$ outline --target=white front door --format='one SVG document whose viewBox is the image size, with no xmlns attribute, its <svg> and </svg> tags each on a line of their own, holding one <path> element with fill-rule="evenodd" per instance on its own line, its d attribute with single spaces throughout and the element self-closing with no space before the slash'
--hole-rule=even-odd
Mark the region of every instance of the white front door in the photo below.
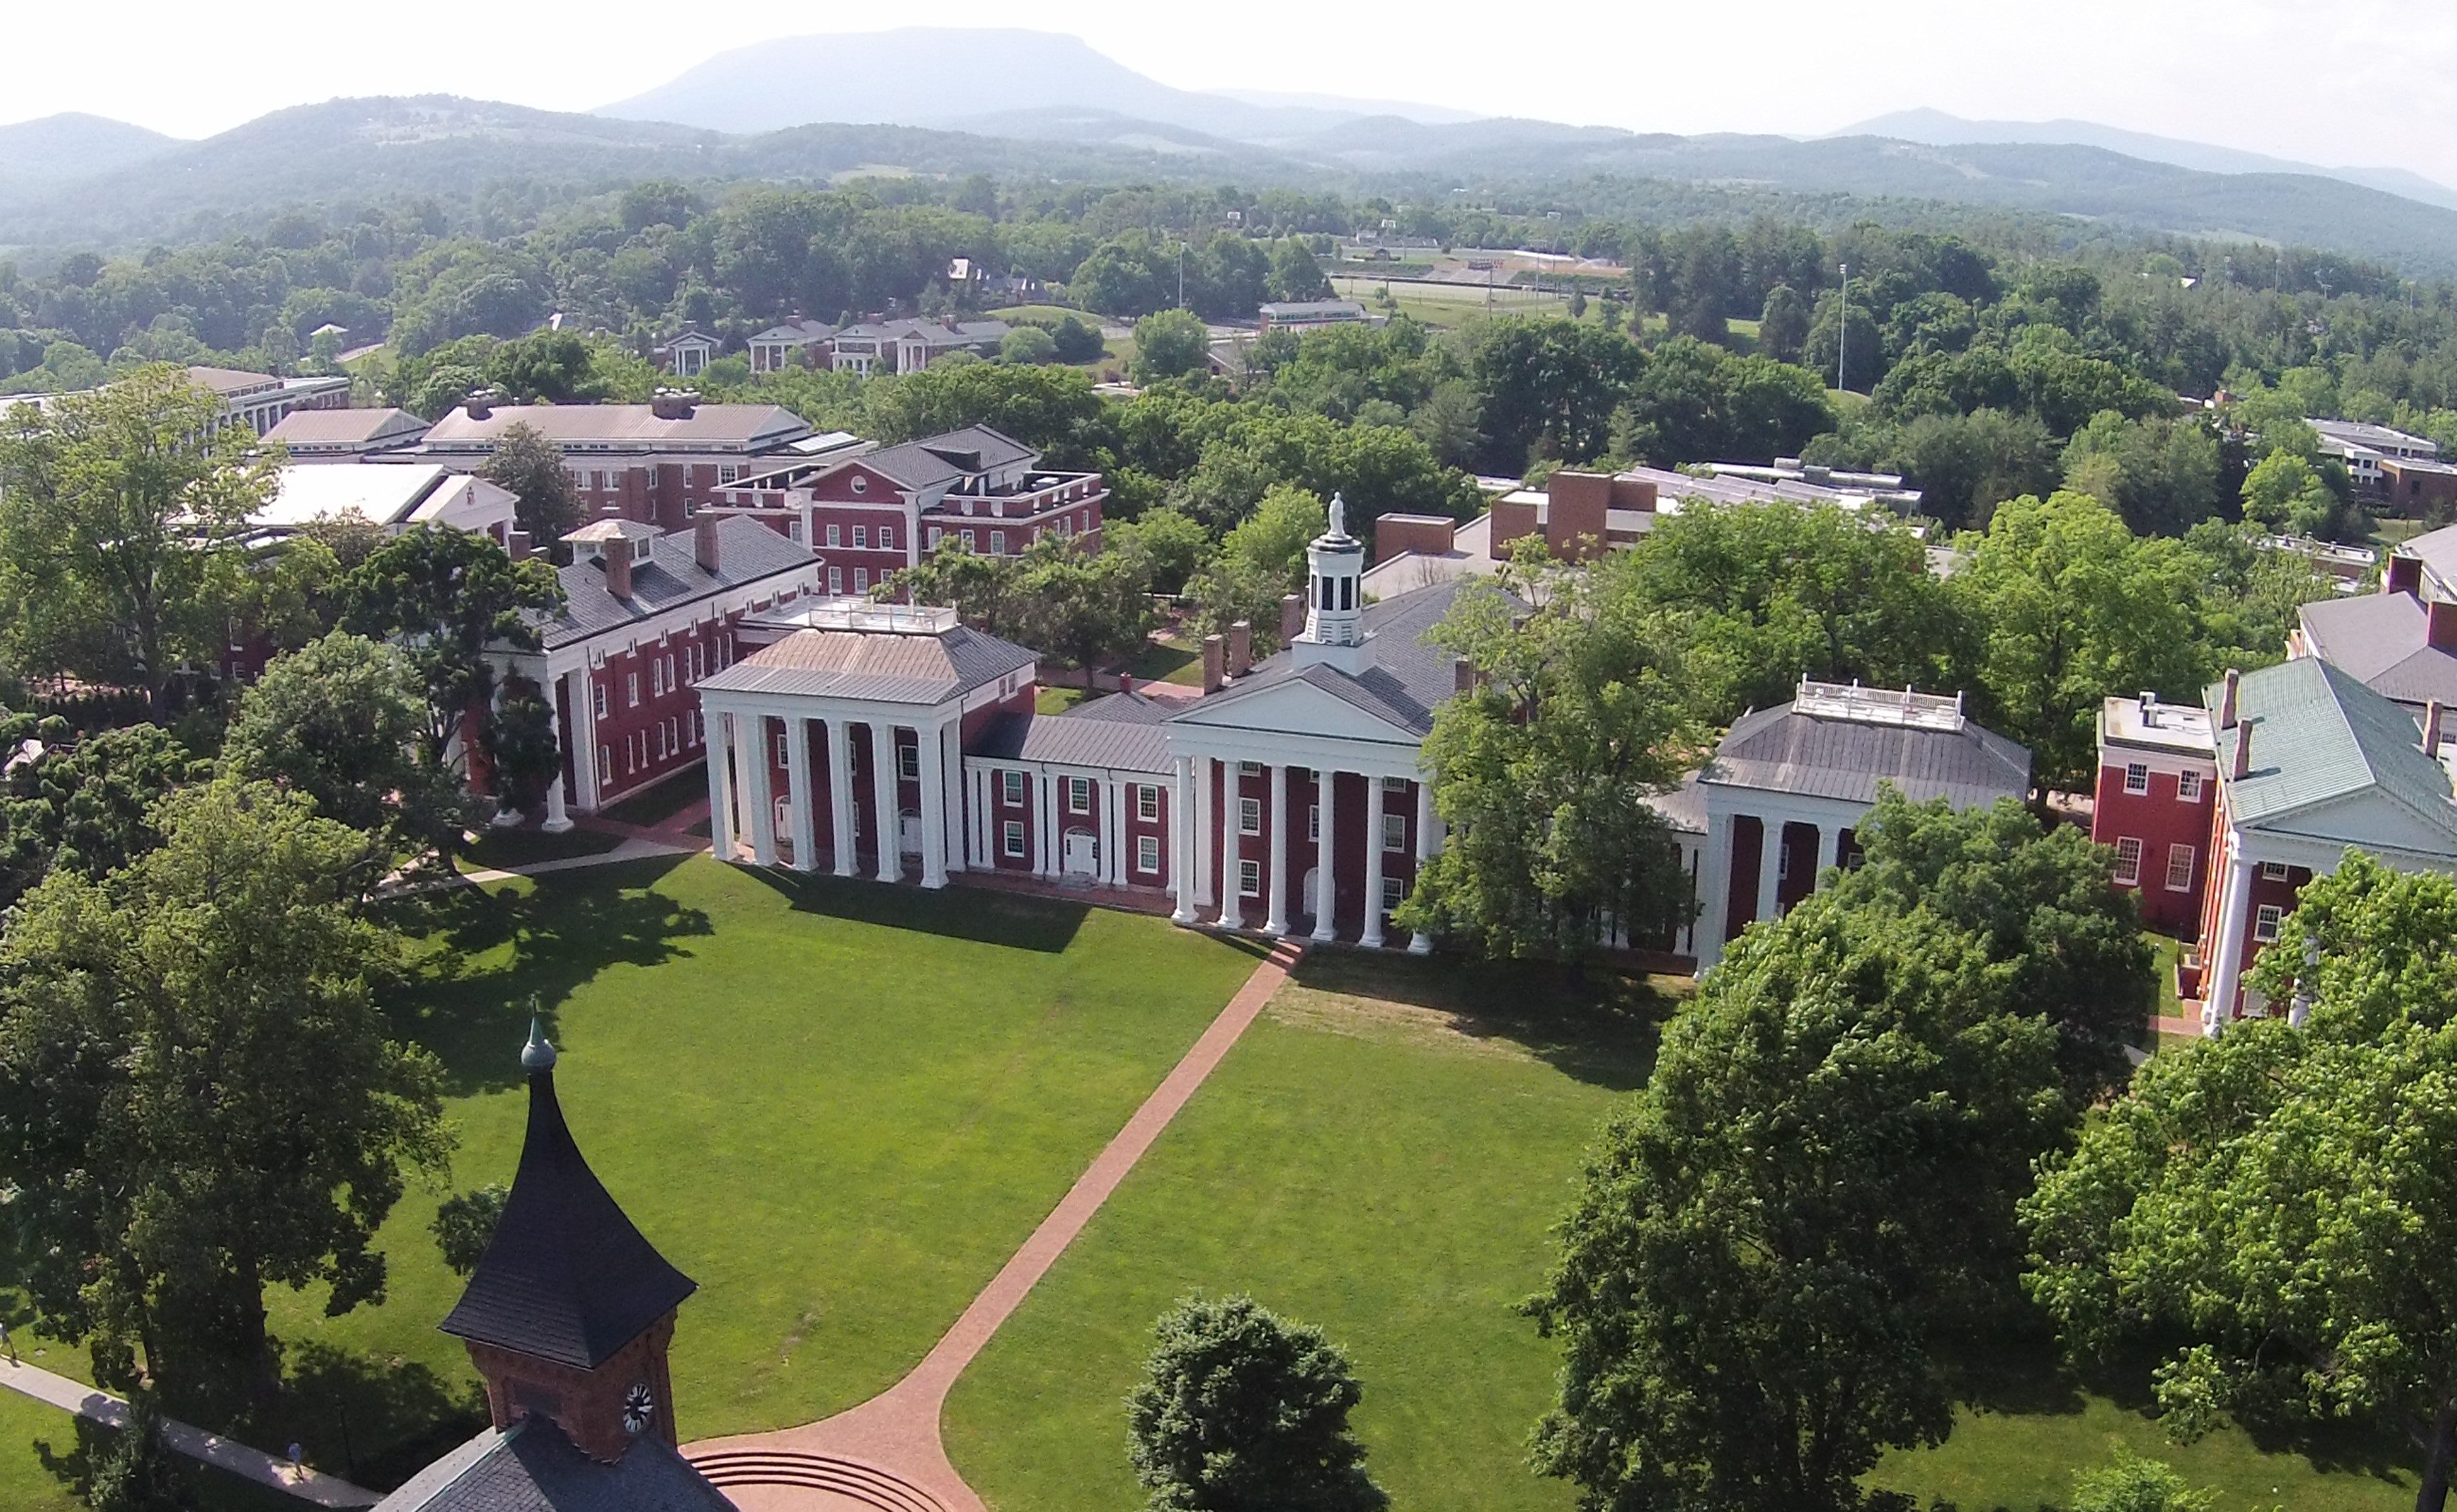
<svg viewBox="0 0 2457 1512">
<path fill-rule="evenodd" d="M 916 814 L 906 813 L 899 816 L 899 850 L 902 855 L 919 857 L 922 852 L 922 839 L 920 818 Z"/>
<path fill-rule="evenodd" d="M 1097 837 L 1089 832 L 1075 830 L 1065 834 L 1063 843 L 1063 870 L 1070 875 L 1092 876 L 1098 871 Z"/>
</svg>

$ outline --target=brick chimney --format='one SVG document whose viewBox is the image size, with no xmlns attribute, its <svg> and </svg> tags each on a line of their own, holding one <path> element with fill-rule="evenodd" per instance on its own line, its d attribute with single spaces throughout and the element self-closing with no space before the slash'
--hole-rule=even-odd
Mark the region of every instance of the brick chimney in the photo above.
<svg viewBox="0 0 2457 1512">
<path fill-rule="evenodd" d="M 507 553 L 513 561 L 523 561 L 529 558 L 533 550 L 533 542 L 530 533 L 525 530 L 514 529 L 508 532 L 506 544 Z"/>
<path fill-rule="evenodd" d="M 1120 678 L 1119 693 L 1123 694 L 1131 694 L 1134 690 L 1134 676 L 1130 673 L 1121 673 Z"/>
<path fill-rule="evenodd" d="M 1252 629 L 1249 621 L 1240 620 L 1231 624 L 1228 632 L 1226 671 L 1231 678 L 1245 676 L 1252 666 Z"/>
<path fill-rule="evenodd" d="M 1216 632 L 1204 637 L 1202 644 L 1203 669 L 1203 690 L 1207 694 L 1220 690 L 1226 682 L 1226 644 L 1223 636 Z"/>
<path fill-rule="evenodd" d="M 2457 651 L 2457 602 L 2433 601 L 2426 604 L 2426 641 L 2431 648 L 2445 651 Z"/>
<path fill-rule="evenodd" d="M 2251 770 L 2250 749 L 2253 725 L 2247 721 L 2236 726 L 2238 737 L 2234 753 L 2231 775 L 2234 779 L 2240 780 L 2247 777 Z"/>
<path fill-rule="evenodd" d="M 1454 678 L 1455 692 L 1463 694 L 1472 690 L 1476 684 L 1476 672 L 1474 664 L 1470 658 L 1460 656 L 1454 659 Z"/>
<path fill-rule="evenodd" d="M 2383 584 L 2384 593 L 2400 593 L 2420 597 L 2422 562 L 2419 557 L 2404 552 L 2392 552 L 2387 560 Z"/>
<path fill-rule="evenodd" d="M 1296 639 L 1303 632 L 1306 615 L 1305 597 L 1301 594 L 1284 594 L 1280 603 L 1280 643 L 1284 646 Z"/>
<path fill-rule="evenodd" d="M 2237 669 L 2231 668 L 2225 673 L 2217 726 L 2220 729 L 2234 729 L 2238 723 L 2240 673 Z"/>
<path fill-rule="evenodd" d="M 712 575 L 718 572 L 720 567 L 719 516 L 702 509 L 695 515 L 693 527 L 693 558 L 701 569 Z"/>
<path fill-rule="evenodd" d="M 2443 739 L 2446 709 L 2437 699 L 2427 702 L 2422 732 L 2422 749 L 2436 758 Z"/>
<path fill-rule="evenodd" d="M 618 538 L 605 544 L 602 554 L 607 590 L 616 599 L 629 599 L 631 595 L 632 556 L 633 545 L 629 539 Z"/>
</svg>

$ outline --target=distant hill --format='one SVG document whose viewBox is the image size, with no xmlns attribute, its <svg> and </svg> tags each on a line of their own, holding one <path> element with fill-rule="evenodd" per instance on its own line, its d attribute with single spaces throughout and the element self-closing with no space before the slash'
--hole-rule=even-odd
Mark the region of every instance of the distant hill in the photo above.
<svg viewBox="0 0 2457 1512">
<path fill-rule="evenodd" d="M 184 145 L 179 140 L 146 129 L 84 113 L 67 113 L 0 127 L 0 183 L 18 184 L 57 182 L 91 176 L 155 157 Z"/>
<path fill-rule="evenodd" d="M 1939 146 L 1972 144 L 2074 145 L 2096 147 L 2138 158 L 2218 174 L 2289 174 L 2325 176 L 2457 210 L 2457 190 L 2405 169 L 2389 167 L 2322 167 L 2227 147 L 2163 136 L 2074 119 L 2029 122 L 1967 119 L 1924 107 L 1878 116 L 1832 134 L 1838 136 L 1872 135 Z"/>
</svg>

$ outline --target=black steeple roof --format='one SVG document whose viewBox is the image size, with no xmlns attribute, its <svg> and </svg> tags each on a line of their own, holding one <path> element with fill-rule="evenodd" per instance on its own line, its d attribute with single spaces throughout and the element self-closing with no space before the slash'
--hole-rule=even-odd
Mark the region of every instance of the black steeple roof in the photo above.
<svg viewBox="0 0 2457 1512">
<path fill-rule="evenodd" d="M 636 1229 L 588 1168 L 565 1123 L 553 1085 L 554 1050 L 535 1028 L 522 1061 L 529 1072 L 529 1111 L 524 1152 L 496 1232 L 458 1304 L 441 1326 L 446 1334 L 585 1369 L 593 1369 L 686 1299 L 697 1286 L 668 1262 Z"/>
</svg>

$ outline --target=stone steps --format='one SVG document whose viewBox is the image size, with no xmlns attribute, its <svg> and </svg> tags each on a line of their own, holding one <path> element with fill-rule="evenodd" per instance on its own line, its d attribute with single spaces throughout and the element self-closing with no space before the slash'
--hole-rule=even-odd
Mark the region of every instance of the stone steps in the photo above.
<svg viewBox="0 0 2457 1512">
<path fill-rule="evenodd" d="M 692 1464 L 712 1484 L 726 1491 L 764 1486 L 789 1487 L 821 1492 L 879 1512 L 948 1512 L 940 1500 L 889 1471 L 855 1460 L 806 1451 L 753 1448 L 711 1451 L 690 1457 Z"/>
</svg>

